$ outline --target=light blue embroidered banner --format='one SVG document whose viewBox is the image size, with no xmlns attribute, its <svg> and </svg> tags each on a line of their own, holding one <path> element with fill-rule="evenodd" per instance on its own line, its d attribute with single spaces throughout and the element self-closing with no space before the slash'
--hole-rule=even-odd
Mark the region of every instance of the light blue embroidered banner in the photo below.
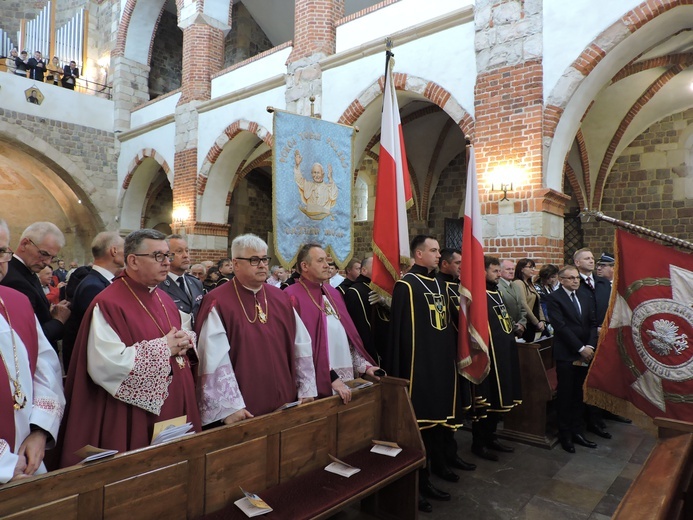
<svg viewBox="0 0 693 520">
<path fill-rule="evenodd" d="M 273 182 L 273 209 L 275 253 L 279 262 L 286 268 L 293 266 L 300 245 L 311 242 L 319 244 L 330 254 L 337 265 L 343 268 L 352 256 L 353 244 L 352 196 L 353 174 L 353 127 L 338 124 L 282 111 L 274 111 Z"/>
</svg>

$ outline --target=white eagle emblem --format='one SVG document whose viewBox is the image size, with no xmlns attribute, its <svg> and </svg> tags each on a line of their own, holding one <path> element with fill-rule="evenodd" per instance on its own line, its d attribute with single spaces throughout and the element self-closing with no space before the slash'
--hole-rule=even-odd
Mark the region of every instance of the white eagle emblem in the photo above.
<svg viewBox="0 0 693 520">
<path fill-rule="evenodd" d="M 662 356 L 669 355 L 673 349 L 676 355 L 681 355 L 688 347 L 687 334 L 683 334 L 677 335 L 679 328 L 674 322 L 662 319 L 654 321 L 654 330 L 646 330 L 647 334 L 653 339 L 648 340 L 648 344 L 654 352 Z"/>
</svg>

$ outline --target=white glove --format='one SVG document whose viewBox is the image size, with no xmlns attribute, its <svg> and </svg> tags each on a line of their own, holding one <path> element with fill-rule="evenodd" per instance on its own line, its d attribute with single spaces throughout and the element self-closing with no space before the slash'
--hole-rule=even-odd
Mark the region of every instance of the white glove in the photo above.
<svg viewBox="0 0 693 520">
<path fill-rule="evenodd" d="M 383 297 L 374 291 L 370 291 L 369 296 L 369 301 L 370 305 L 382 305 L 388 308 L 392 307 L 391 306 L 391 298 L 387 297 Z"/>
</svg>

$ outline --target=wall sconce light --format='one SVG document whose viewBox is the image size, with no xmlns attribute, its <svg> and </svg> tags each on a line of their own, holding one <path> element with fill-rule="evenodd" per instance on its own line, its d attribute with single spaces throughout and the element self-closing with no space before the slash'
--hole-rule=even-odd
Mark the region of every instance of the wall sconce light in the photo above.
<svg viewBox="0 0 693 520">
<path fill-rule="evenodd" d="M 179 206 L 173 210 L 172 215 L 172 220 L 174 224 L 181 225 L 190 218 L 190 211 L 188 207 L 184 206 Z"/>
<path fill-rule="evenodd" d="M 512 192 L 514 184 L 514 181 L 522 180 L 524 176 L 524 170 L 521 168 L 513 164 L 503 164 L 495 167 L 491 173 L 490 177 L 491 185 L 491 191 L 499 191 L 503 192 L 503 197 L 499 199 L 499 202 L 511 200 L 507 197 L 508 191 Z"/>
<path fill-rule="evenodd" d="M 508 184 L 502 182 L 498 184 L 491 184 L 491 191 L 503 191 L 503 197 L 499 201 L 509 200 L 507 196 L 507 192 L 513 190 L 513 186 L 512 182 Z"/>
</svg>

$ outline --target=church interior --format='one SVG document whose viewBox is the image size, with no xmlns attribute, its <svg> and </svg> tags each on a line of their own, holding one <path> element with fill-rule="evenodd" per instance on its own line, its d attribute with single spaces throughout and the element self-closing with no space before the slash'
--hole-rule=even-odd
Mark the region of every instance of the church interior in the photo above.
<svg viewBox="0 0 693 520">
<path fill-rule="evenodd" d="M 91 239 L 101 230 L 128 232 L 145 227 L 186 236 L 194 262 L 227 258 L 234 236 L 253 232 L 268 242 L 273 257 L 273 128 L 271 107 L 358 127 L 353 149 L 353 255 L 359 259 L 370 253 L 379 155 L 383 80 L 387 39 L 393 43 L 395 83 L 415 204 L 407 212 L 411 237 L 421 232 L 439 237 L 441 247 L 460 248 L 468 160 L 466 143 L 471 142 L 476 158 L 485 253 L 501 257 L 564 265 L 578 248 L 589 247 L 596 255 L 613 250 L 614 227 L 593 217 L 596 212 L 686 240 L 693 224 L 693 3 L 686 0 L 432 0 L 3 0 L 0 12 L 0 54 L 8 56 L 12 48 L 58 57 L 61 67 L 74 60 L 80 72 L 74 90 L 5 72 L 5 59 L 0 59 L 0 211 L 15 239 L 32 221 L 52 221 L 64 232 L 67 242 L 60 255 L 66 262 L 89 263 Z M 459 483 L 451 502 L 437 508 L 432 518 L 466 518 L 609 519 L 656 442 L 652 432 L 615 424 L 613 441 L 578 457 L 523 445 L 502 464 L 483 463 Z M 336 518 L 361 518 L 351 510 Z"/>
</svg>

